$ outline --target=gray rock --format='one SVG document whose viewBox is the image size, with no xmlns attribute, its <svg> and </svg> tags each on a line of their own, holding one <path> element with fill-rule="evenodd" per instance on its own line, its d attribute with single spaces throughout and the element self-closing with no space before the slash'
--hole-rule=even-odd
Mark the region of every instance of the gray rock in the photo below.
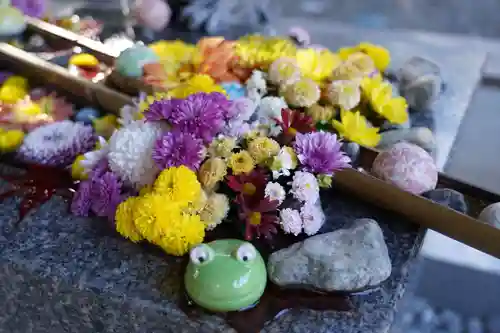
<svg viewBox="0 0 500 333">
<path fill-rule="evenodd" d="M 432 155 L 435 153 L 436 147 L 436 141 L 434 135 L 431 130 L 425 127 L 415 127 L 407 129 L 399 129 L 391 130 L 381 133 L 381 139 L 376 148 L 382 149 L 386 149 L 401 141 L 405 141 L 419 146 L 428 152 Z"/>
<path fill-rule="evenodd" d="M 398 124 L 392 123 L 388 121 L 384 121 L 380 126 L 380 132 L 382 132 L 399 129 L 409 129 L 411 126 L 411 120 L 409 117 L 408 121 L 402 124 Z"/>
<path fill-rule="evenodd" d="M 443 82 L 439 67 L 429 60 L 419 57 L 413 57 L 405 63 L 399 71 L 398 75 L 399 83 L 399 90 L 401 95 L 405 97 L 409 105 L 413 110 L 422 111 L 430 110 L 430 106 L 439 96 L 442 90 Z"/>
<path fill-rule="evenodd" d="M 466 202 L 463 194 L 455 190 L 446 188 L 435 189 L 430 191 L 423 194 L 423 196 L 435 202 L 453 209 L 461 213 L 467 214 L 468 210 L 468 206 Z"/>
<path fill-rule="evenodd" d="M 345 142 L 342 146 L 342 150 L 350 157 L 352 161 L 356 161 L 358 157 L 360 152 L 360 145 L 354 142 Z"/>
<path fill-rule="evenodd" d="M 483 209 L 478 218 L 482 221 L 491 225 L 497 228 L 500 228 L 500 201 L 499 203 L 495 203 L 490 205 Z"/>
<path fill-rule="evenodd" d="M 271 281 L 280 286 L 303 287 L 331 291 L 347 291 L 360 290 L 378 285 L 390 276 L 392 268 L 383 234 L 377 222 L 371 219 L 364 218 L 356 220 L 351 227 L 328 233 L 311 237 L 302 242 L 296 243 L 289 247 L 276 252 L 271 255 L 268 262 L 268 273 Z"/>
</svg>

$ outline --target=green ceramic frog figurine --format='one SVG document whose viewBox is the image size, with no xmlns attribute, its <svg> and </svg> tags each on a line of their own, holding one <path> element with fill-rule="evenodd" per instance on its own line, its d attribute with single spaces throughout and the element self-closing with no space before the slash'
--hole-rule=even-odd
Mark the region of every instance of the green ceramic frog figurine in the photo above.
<svg viewBox="0 0 500 333">
<path fill-rule="evenodd" d="M 5 38 L 14 37 L 20 34 L 25 30 L 26 26 L 25 20 L 24 16 L 22 12 L 16 8 L 12 6 L 10 0 L 0 0 L 0 41 Z"/>
<path fill-rule="evenodd" d="M 187 294 L 196 304 L 211 311 L 220 312 L 239 311 L 250 307 L 256 303 L 263 294 L 267 281 L 267 275 L 265 262 L 253 245 L 247 242 L 235 239 L 223 239 L 199 245 L 191 250 L 189 263 L 186 269 L 184 280 Z"/>
</svg>

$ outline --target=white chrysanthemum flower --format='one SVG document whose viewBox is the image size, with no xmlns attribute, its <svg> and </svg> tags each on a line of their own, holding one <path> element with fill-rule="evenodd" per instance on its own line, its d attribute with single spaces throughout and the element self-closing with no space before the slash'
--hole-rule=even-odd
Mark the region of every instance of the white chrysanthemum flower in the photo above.
<svg viewBox="0 0 500 333">
<path fill-rule="evenodd" d="M 276 123 L 275 119 L 282 121 L 281 110 L 289 107 L 283 97 L 275 97 L 269 96 L 263 98 L 260 102 L 258 111 L 259 119 L 263 119 L 263 123 L 270 124 L 274 124 Z"/>
<path fill-rule="evenodd" d="M 263 72 L 258 70 L 254 70 L 250 78 L 246 81 L 247 95 L 248 97 L 257 102 L 263 96 L 267 93 L 267 89 L 266 74 Z"/>
<path fill-rule="evenodd" d="M 292 187 L 291 192 L 295 198 L 303 202 L 310 203 L 316 203 L 319 199 L 319 186 L 316 177 L 312 174 L 308 172 L 297 171 L 294 175 L 292 183 Z"/>
<path fill-rule="evenodd" d="M 109 146 L 107 141 L 102 137 L 98 137 L 98 149 L 93 150 L 88 152 L 84 154 L 84 159 L 80 163 L 84 170 L 85 174 L 89 174 L 101 159 L 107 157 L 109 150 Z"/>
<path fill-rule="evenodd" d="M 361 99 L 361 93 L 360 86 L 359 82 L 355 81 L 347 80 L 340 80 L 338 81 L 333 81 L 328 88 L 327 93 L 328 98 L 333 105 L 338 105 L 347 110 L 350 110 L 356 107 L 359 103 Z"/>
<path fill-rule="evenodd" d="M 155 123 L 150 123 L 141 121 L 135 121 L 115 132 L 111 137 L 109 141 L 109 150 L 108 157 L 110 169 L 124 181 L 128 184 L 138 189 L 153 183 L 159 171 L 152 158 L 152 152 L 155 142 L 161 135 L 162 131 L 160 125 Z"/>
<path fill-rule="evenodd" d="M 290 154 L 291 147 L 282 147 L 279 153 L 275 156 L 273 161 L 272 168 L 273 178 L 276 179 L 283 175 L 284 176 L 290 176 L 290 170 L 295 169 L 296 165 L 296 161 L 294 161 L 294 157 Z"/>
<path fill-rule="evenodd" d="M 280 225 L 283 231 L 288 234 L 292 234 L 296 236 L 302 232 L 303 222 L 301 217 L 299 211 L 289 208 L 287 208 L 280 211 Z"/>
<path fill-rule="evenodd" d="M 286 193 L 284 189 L 279 183 L 274 182 L 270 182 L 266 185 L 265 190 L 265 197 L 269 199 L 269 200 L 278 201 L 280 205 L 284 200 L 286 196 Z"/>
<path fill-rule="evenodd" d="M 145 101 L 148 95 L 142 92 L 141 92 L 137 98 L 134 98 L 132 104 L 127 105 L 123 106 L 120 110 L 120 116 L 118 119 L 118 123 L 122 126 L 126 126 L 139 119 L 139 116 L 141 112 L 140 107 L 141 103 Z"/>
<path fill-rule="evenodd" d="M 232 121 L 238 121 L 242 122 L 247 121 L 252 117 L 256 110 L 257 106 L 256 102 L 252 99 L 248 97 L 242 97 L 233 101 L 230 108 L 229 112 L 232 116 Z"/>
<path fill-rule="evenodd" d="M 303 223 L 304 232 L 310 236 L 316 234 L 320 229 L 323 225 L 326 219 L 326 218 L 321 206 L 320 199 L 315 203 L 306 203 L 301 209 L 300 213 L 301 219 Z"/>
</svg>

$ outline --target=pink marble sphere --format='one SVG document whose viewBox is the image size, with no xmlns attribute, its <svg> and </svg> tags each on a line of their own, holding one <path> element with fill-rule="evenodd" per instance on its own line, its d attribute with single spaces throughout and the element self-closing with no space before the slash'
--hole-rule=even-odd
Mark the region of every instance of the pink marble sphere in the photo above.
<svg viewBox="0 0 500 333">
<path fill-rule="evenodd" d="M 435 189 L 438 179 L 438 171 L 433 159 L 425 150 L 418 146 L 405 142 L 401 142 L 396 144 L 389 149 L 379 154 L 375 159 L 372 166 L 372 173 L 377 177 L 413 194 L 421 194 L 430 190 Z"/>
<path fill-rule="evenodd" d="M 169 6 L 165 0 L 136 0 L 135 5 L 133 9 L 133 13 L 137 20 L 139 24 L 154 31 L 160 31 L 164 29 L 168 24 L 172 15 L 171 10 Z"/>
</svg>

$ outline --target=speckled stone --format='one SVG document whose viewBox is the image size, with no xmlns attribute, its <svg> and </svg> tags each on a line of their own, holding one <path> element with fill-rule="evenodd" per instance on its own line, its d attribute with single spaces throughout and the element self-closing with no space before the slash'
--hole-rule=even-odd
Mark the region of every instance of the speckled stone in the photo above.
<svg viewBox="0 0 500 333">
<path fill-rule="evenodd" d="M 67 203 L 59 197 L 55 197 L 35 212 L 27 216 L 17 229 L 11 227 L 17 218 L 17 205 L 20 200 L 10 199 L 0 203 L 1 216 L 0 223 L 1 231 L 0 294 L 0 332 L 19 333 L 84 333 L 106 332 L 125 333 L 146 332 L 150 333 L 181 332 L 234 332 L 220 317 L 208 315 L 193 319 L 187 317 L 176 304 L 181 294 L 179 287 L 182 276 L 182 259 L 167 256 L 157 249 L 129 242 L 115 234 L 106 221 L 95 218 L 77 218 L 68 214 Z M 323 206 L 329 219 L 320 232 L 333 231 L 349 224 L 358 218 L 369 217 L 377 220 L 383 232 L 393 266 L 392 276 L 373 293 L 351 297 L 356 308 L 352 314 L 329 311 L 294 310 L 287 312 L 267 325 L 263 332 L 369 333 L 387 332 L 394 318 L 396 304 L 404 292 L 410 266 L 422 243 L 423 230 L 398 216 L 368 205 L 343 193 L 330 192 L 323 195 Z"/>
</svg>

